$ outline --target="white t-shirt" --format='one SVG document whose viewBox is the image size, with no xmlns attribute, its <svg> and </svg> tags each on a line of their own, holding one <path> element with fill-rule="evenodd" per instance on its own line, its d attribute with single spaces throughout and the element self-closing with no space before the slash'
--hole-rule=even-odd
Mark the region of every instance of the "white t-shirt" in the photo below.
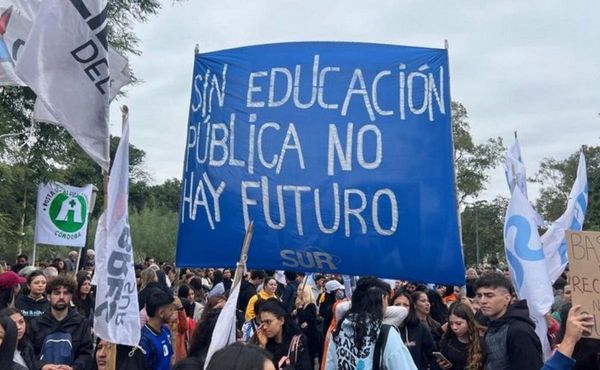
<svg viewBox="0 0 600 370">
<path fill-rule="evenodd" d="M 27 365 L 19 350 L 15 350 L 14 354 L 13 361 L 14 362 L 23 366 L 27 369 Z"/>
</svg>

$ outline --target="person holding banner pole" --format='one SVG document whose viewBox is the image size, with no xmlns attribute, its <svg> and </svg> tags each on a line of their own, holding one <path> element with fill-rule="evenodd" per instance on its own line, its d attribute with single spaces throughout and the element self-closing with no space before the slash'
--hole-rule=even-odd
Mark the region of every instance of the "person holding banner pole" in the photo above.
<svg viewBox="0 0 600 370">
<path fill-rule="evenodd" d="M 251 220 L 246 229 L 241 252 L 237 265 L 229 297 L 219 315 L 215 323 L 209 346 L 206 353 L 205 365 L 205 369 L 214 353 L 227 345 L 236 341 L 237 333 L 236 318 L 236 308 L 238 303 L 238 299 L 241 287 L 241 281 L 246 269 L 246 264 L 248 256 L 248 252 L 254 231 L 254 224 Z"/>
<path fill-rule="evenodd" d="M 76 276 L 78 274 L 79 270 L 83 270 L 87 264 L 88 260 L 88 251 L 94 249 L 89 249 L 87 240 L 80 252 L 77 263 L 75 273 Z M 91 198 L 89 203 L 88 212 L 88 219 L 90 218 L 94 210 L 95 204 L 97 198 L 98 188 L 94 185 L 92 185 L 92 191 Z M 88 221 L 87 228 L 87 233 L 89 234 L 90 223 Z"/>
</svg>

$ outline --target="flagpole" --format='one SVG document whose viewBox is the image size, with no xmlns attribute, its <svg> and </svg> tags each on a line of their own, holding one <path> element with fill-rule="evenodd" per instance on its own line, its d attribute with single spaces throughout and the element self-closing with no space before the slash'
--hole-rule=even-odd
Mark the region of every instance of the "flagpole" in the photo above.
<svg viewBox="0 0 600 370">
<path fill-rule="evenodd" d="M 33 265 L 35 268 L 36 254 L 37 248 L 37 244 L 34 239 L 33 250 L 32 263 L 32 267 Z"/>
<path fill-rule="evenodd" d="M 108 370 L 116 370 L 116 359 L 117 349 L 115 343 L 108 343 L 108 353 L 107 366 Z M 107 172 L 104 172 L 104 209 L 106 213 L 108 206 L 108 188 L 109 176 Z M 125 121 L 128 115 L 128 107 L 124 104 L 121 108 L 122 118 L 122 130 L 125 125 Z"/>
<path fill-rule="evenodd" d="M 84 250 L 84 248 L 81 248 L 79 254 L 78 252 L 78 257 L 75 269 L 75 274 L 76 278 L 79 271 L 79 267 L 81 260 L 81 256 Z M 88 219 L 88 223 L 89 225 L 89 221 Z"/>
<path fill-rule="evenodd" d="M 239 260 L 236 267 L 236 271 L 234 277 L 234 281 L 231 290 L 237 286 L 241 281 L 245 269 L 248 256 L 247 256 L 249 248 L 253 235 L 254 230 L 254 226 L 253 221 L 250 221 L 245 234 L 244 238 L 241 252 Z"/>
<path fill-rule="evenodd" d="M 204 366 L 200 369 L 206 369 L 214 353 L 235 340 L 234 334 L 236 317 L 235 316 L 236 297 L 239 295 L 239 288 L 246 265 L 249 247 L 251 242 L 254 230 L 254 224 L 251 220 L 246 229 L 241 252 L 239 260 L 237 264 L 233 283 L 230 290 L 231 294 L 228 299 L 216 322 L 210 345 L 208 349 Z"/>
</svg>

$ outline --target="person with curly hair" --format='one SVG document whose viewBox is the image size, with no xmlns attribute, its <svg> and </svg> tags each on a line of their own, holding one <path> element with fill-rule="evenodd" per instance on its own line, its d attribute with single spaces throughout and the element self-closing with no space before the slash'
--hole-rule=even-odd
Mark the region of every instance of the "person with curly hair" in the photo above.
<svg viewBox="0 0 600 370">
<path fill-rule="evenodd" d="M 438 364 L 442 369 L 469 370 L 479 370 L 483 369 L 484 356 L 483 341 L 479 335 L 479 326 L 475 319 L 472 309 L 467 305 L 463 303 L 456 303 L 450 306 L 448 321 L 449 330 L 446 331 L 441 341 L 440 347 L 440 351 L 448 361 L 438 359 Z"/>
<path fill-rule="evenodd" d="M 352 296 L 351 306 L 342 319 L 338 322 L 328 346 L 325 370 L 348 369 L 376 369 L 383 368 L 389 370 L 413 370 L 417 369 L 407 348 L 402 341 L 398 332 L 390 326 L 383 324 L 384 314 L 387 307 L 390 293 L 390 286 L 381 280 L 374 277 L 363 277 L 357 282 L 357 286 Z"/>
</svg>

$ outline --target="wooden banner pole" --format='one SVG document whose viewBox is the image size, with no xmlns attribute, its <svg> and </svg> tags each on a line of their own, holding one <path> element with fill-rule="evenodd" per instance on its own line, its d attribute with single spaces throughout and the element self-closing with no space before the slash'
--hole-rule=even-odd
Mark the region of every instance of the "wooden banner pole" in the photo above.
<svg viewBox="0 0 600 370">
<path fill-rule="evenodd" d="M 116 365 L 117 345 L 113 343 L 108 343 L 108 351 L 107 366 L 108 370 L 116 370 Z M 108 207 L 108 187 L 109 177 L 108 173 L 104 173 L 104 210 L 106 211 Z M 122 117 L 122 128 L 124 127 L 125 123 L 128 113 L 128 107 L 125 105 L 121 107 Z"/>
<path fill-rule="evenodd" d="M 237 284 L 241 283 L 242 277 L 244 273 L 245 267 L 246 269 L 247 256 L 249 248 L 253 235 L 254 229 L 254 225 L 252 220 L 248 225 L 243 242 L 240 258 L 237 265 L 231 290 L 237 286 Z"/>
</svg>

